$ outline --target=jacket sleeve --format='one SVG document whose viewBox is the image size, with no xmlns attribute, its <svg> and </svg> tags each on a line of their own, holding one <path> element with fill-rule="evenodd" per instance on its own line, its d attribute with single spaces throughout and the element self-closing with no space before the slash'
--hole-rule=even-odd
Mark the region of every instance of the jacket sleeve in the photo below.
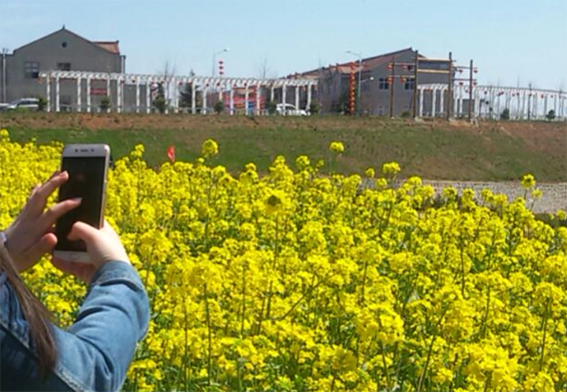
<svg viewBox="0 0 567 392">
<path fill-rule="evenodd" d="M 74 324 L 66 331 L 56 328 L 59 361 L 57 367 L 57 372 L 60 377 L 74 388 L 85 390 L 106 391 L 116 391 L 120 389 L 125 379 L 126 373 L 133 358 L 137 343 L 146 335 L 149 321 L 149 305 L 147 293 L 138 274 L 131 265 L 120 261 L 112 261 L 101 267 L 93 278 Z"/>
</svg>

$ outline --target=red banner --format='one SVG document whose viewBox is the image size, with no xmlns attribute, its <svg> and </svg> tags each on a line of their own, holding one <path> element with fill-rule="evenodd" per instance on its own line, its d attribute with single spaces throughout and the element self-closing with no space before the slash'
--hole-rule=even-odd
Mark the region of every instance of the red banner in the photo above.
<svg viewBox="0 0 567 392">
<path fill-rule="evenodd" d="M 108 95 L 107 93 L 107 89 L 105 88 L 91 88 L 90 93 L 90 95 L 99 96 L 104 96 Z"/>
</svg>

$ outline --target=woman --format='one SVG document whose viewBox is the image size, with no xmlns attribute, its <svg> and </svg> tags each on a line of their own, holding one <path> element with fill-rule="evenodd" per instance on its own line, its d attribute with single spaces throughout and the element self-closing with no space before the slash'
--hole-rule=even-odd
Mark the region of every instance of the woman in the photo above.
<svg viewBox="0 0 567 392">
<path fill-rule="evenodd" d="M 35 265 L 44 254 L 52 252 L 58 238 L 51 232 L 56 219 L 79 205 L 80 199 L 65 200 L 45 210 L 47 198 L 68 179 L 68 173 L 56 173 L 44 184 L 35 188 L 18 218 L 0 237 L 0 390 L 46 391 L 115 391 L 121 388 L 137 344 L 146 334 L 149 320 L 149 307 L 147 295 L 139 276 L 130 263 L 118 236 L 107 223 L 99 230 L 81 222 L 76 222 L 69 235 L 70 240 L 83 240 L 93 264 L 81 264 L 52 259 L 52 264 L 58 269 L 74 275 L 89 285 L 87 293 L 74 324 L 66 330 L 60 329 L 51 322 L 48 311 L 30 292 L 18 274 Z"/>
</svg>

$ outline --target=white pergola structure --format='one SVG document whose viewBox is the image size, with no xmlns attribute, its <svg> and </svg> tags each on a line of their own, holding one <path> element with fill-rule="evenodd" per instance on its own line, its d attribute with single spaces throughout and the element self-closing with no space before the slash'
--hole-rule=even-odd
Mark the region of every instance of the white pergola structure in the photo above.
<svg viewBox="0 0 567 392">
<path fill-rule="evenodd" d="M 530 120 L 546 119 L 549 110 L 554 110 L 557 120 L 565 120 L 567 113 L 567 96 L 566 92 L 555 90 L 514 87 L 507 87 L 483 85 L 473 87 L 472 96 L 473 105 L 472 110 L 473 117 L 480 118 L 499 119 L 503 109 L 509 109 L 510 119 L 521 120 Z M 418 116 L 423 117 L 435 117 L 439 114 L 446 112 L 444 98 L 447 94 L 448 84 L 423 84 L 418 86 Z M 452 111 L 452 117 L 468 117 L 468 106 L 465 108 L 464 101 L 468 105 L 469 95 L 469 86 L 465 83 L 453 86 Z M 424 113 L 424 99 L 430 99 L 430 112 Z"/>
<path fill-rule="evenodd" d="M 235 89 L 244 90 L 244 109 L 246 114 L 252 114 L 249 107 L 251 102 L 249 98 L 251 93 L 255 93 L 254 115 L 262 114 L 260 106 L 262 90 L 269 90 L 269 100 L 274 100 L 276 90 L 281 89 L 281 102 L 287 103 L 288 88 L 293 88 L 295 95 L 295 107 L 300 109 L 300 90 L 306 89 L 306 108 L 307 112 L 311 104 L 313 90 L 317 85 L 317 79 L 267 79 L 222 77 L 178 76 L 90 72 L 76 71 L 52 71 L 40 73 L 40 82 L 45 83 L 47 103 L 47 111 L 61 112 L 60 95 L 61 81 L 71 81 L 76 89 L 76 102 L 73 106 L 77 112 L 85 111 L 90 112 L 94 110 L 91 99 L 93 82 L 105 82 L 106 97 L 113 98 L 115 111 L 119 113 L 123 112 L 125 108 L 125 96 L 126 86 L 131 86 L 135 91 L 135 103 L 133 107 L 135 112 L 139 114 L 143 110 L 150 114 L 152 106 L 151 93 L 160 83 L 164 90 L 164 94 L 168 102 L 166 113 L 170 110 L 178 113 L 180 100 L 179 89 L 189 83 L 192 87 L 191 113 L 197 113 L 196 96 L 198 91 L 202 93 L 201 113 L 207 113 L 207 96 L 218 92 L 220 100 L 226 92 L 229 97 L 228 101 L 231 115 L 235 113 Z M 111 87 L 114 87 L 114 97 L 111 97 Z M 141 100 L 142 90 L 145 101 L 143 105 Z M 54 102 L 52 102 L 52 89 L 54 89 Z"/>
</svg>

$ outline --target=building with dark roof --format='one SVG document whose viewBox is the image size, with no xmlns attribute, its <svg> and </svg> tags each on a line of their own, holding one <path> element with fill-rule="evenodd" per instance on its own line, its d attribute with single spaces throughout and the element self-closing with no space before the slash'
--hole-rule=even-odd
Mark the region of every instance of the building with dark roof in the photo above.
<svg viewBox="0 0 567 392">
<path fill-rule="evenodd" d="M 412 47 L 363 59 L 359 59 L 352 62 L 332 65 L 293 75 L 288 77 L 312 78 L 318 80 L 317 100 L 323 113 L 331 113 L 346 112 L 348 107 L 351 73 L 354 73 L 355 101 L 356 113 L 372 115 L 390 115 L 390 103 L 393 102 L 392 113 L 395 117 L 405 113 L 412 114 L 415 103 L 415 70 L 416 54 L 418 59 L 418 85 L 429 84 L 448 84 L 449 59 L 432 59 L 419 54 Z M 435 114 L 442 117 L 445 113 L 445 108 L 441 107 L 442 99 L 437 99 Z M 431 106 L 431 101 L 424 104 Z M 360 84 L 360 95 L 358 92 Z"/>
<path fill-rule="evenodd" d="M 3 53 L 0 68 L 0 100 L 8 102 L 25 97 L 39 97 L 45 95 L 45 89 L 39 76 L 40 72 L 57 70 L 72 71 L 71 70 L 113 73 L 125 73 L 125 56 L 120 53 L 119 41 L 91 41 L 63 27 L 61 29 L 18 48 L 11 54 Z M 63 82 L 61 86 L 61 105 L 64 107 L 74 102 L 77 91 Z"/>
</svg>

